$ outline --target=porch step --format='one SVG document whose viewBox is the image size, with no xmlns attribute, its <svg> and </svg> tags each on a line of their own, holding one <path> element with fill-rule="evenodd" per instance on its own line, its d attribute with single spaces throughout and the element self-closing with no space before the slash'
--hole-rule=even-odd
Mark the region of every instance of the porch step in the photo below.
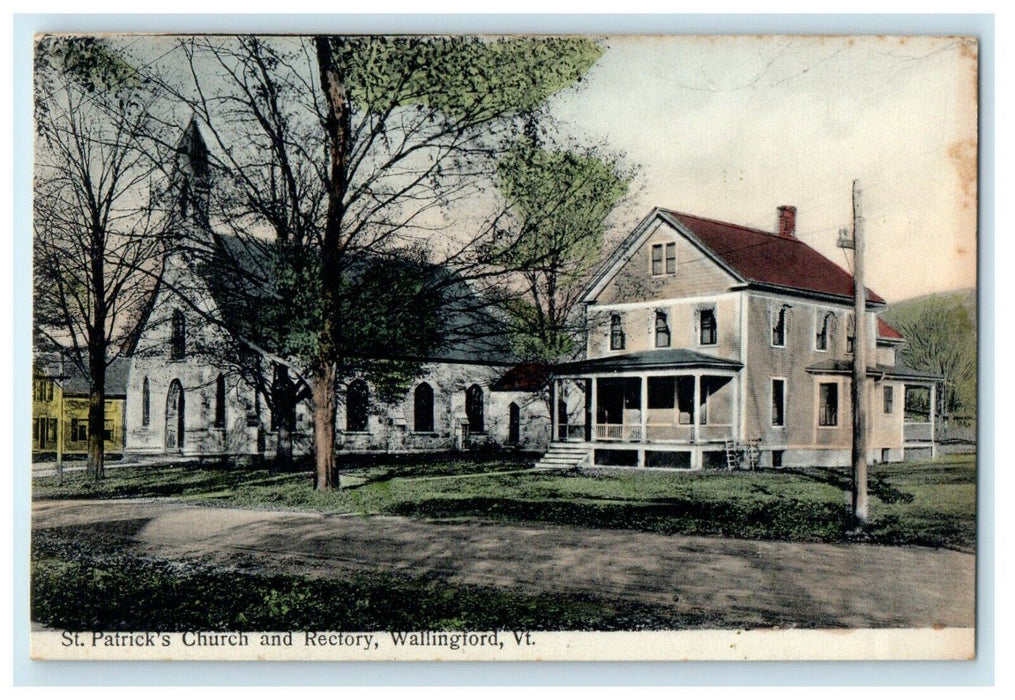
<svg viewBox="0 0 1015 700">
<path fill-rule="evenodd" d="M 550 444 L 547 451 L 535 465 L 536 469 L 565 469 L 575 467 L 588 460 L 590 453 L 586 447 L 569 443 L 554 442 Z"/>
</svg>

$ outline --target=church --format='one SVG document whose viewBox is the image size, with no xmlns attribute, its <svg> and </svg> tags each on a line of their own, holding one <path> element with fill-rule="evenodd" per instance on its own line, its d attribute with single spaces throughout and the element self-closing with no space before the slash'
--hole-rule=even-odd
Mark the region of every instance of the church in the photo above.
<svg viewBox="0 0 1015 700">
<path fill-rule="evenodd" d="M 214 262 L 228 257 L 232 269 L 258 267 L 258 250 L 233 236 L 214 233 L 208 214 L 211 169 L 208 149 L 196 120 L 192 120 L 179 143 L 174 181 L 180 223 L 162 262 L 162 272 L 130 344 L 125 416 L 125 455 L 138 459 L 172 456 L 208 458 L 272 456 L 282 427 L 290 433 L 294 454 L 305 454 L 311 450 L 312 423 L 309 400 L 300 367 L 259 347 L 236 321 L 235 304 L 242 281 L 227 274 Z M 548 379 L 541 367 L 519 364 L 505 335 L 472 333 L 451 335 L 424 358 L 411 358 L 413 370 L 400 398 L 385 396 L 365 378 L 352 376 L 337 387 L 336 449 L 354 453 L 430 452 L 504 449 L 528 452 L 542 451 L 550 440 L 550 414 L 544 390 Z M 474 329 L 482 325 L 482 299 L 460 303 L 472 293 L 462 281 L 448 298 L 444 314 L 453 325 Z M 289 422 L 272 410 L 273 387 L 281 374 L 290 382 L 296 399 Z"/>
</svg>

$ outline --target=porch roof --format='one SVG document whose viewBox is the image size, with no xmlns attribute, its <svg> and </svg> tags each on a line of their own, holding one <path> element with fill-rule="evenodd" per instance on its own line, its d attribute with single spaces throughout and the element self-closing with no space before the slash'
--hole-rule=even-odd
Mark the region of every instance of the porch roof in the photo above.
<svg viewBox="0 0 1015 700">
<path fill-rule="evenodd" d="M 899 365 L 883 365 L 879 364 L 868 368 L 867 376 L 878 378 L 883 376 L 892 379 L 902 379 L 921 380 L 927 382 L 943 381 L 943 376 Z M 817 363 L 806 368 L 809 373 L 816 374 L 852 374 L 852 362 L 844 360 L 830 360 Z"/>
<path fill-rule="evenodd" d="M 705 368 L 737 371 L 743 367 L 742 363 L 683 348 L 672 348 L 637 352 L 560 364 L 555 367 L 554 375 L 577 375 L 660 369 L 684 369 Z"/>
</svg>

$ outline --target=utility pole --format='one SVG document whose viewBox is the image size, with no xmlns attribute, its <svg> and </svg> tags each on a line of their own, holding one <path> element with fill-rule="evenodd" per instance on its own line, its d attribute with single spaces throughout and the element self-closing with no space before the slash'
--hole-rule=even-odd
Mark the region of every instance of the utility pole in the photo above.
<svg viewBox="0 0 1015 700">
<path fill-rule="evenodd" d="M 852 406 L 852 511 L 855 527 L 862 528 L 868 519 L 867 468 L 867 432 L 866 428 L 867 394 L 866 387 L 867 355 L 866 291 L 864 277 L 864 219 L 862 215 L 862 191 L 859 180 L 854 180 L 852 190 L 853 208 L 854 290 L 854 334 L 851 402 Z"/>
</svg>

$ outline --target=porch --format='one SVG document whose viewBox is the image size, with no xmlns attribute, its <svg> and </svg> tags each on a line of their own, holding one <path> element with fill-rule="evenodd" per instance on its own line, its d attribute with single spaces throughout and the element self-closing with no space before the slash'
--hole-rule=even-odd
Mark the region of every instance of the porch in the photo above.
<svg viewBox="0 0 1015 700">
<path fill-rule="evenodd" d="M 739 439 L 740 410 L 738 374 L 741 364 L 685 350 L 671 350 L 612 357 L 560 366 L 551 386 L 551 401 L 554 406 L 552 430 L 555 441 L 582 444 L 596 463 L 615 466 L 670 466 L 674 468 L 700 468 L 704 463 L 709 446 L 720 451 L 727 441 Z"/>
</svg>

